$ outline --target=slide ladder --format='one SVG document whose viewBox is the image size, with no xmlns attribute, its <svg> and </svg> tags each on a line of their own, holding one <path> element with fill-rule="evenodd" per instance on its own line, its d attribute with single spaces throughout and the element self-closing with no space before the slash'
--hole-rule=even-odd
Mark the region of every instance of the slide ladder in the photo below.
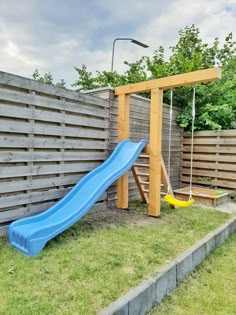
<svg viewBox="0 0 236 315">
<path fill-rule="evenodd" d="M 139 191 L 143 202 L 147 203 L 148 205 L 149 201 L 149 154 L 147 153 L 141 153 L 139 156 L 138 161 L 133 165 L 131 169 Z M 169 186 L 169 190 L 171 195 L 174 196 L 173 193 L 171 185 L 169 181 L 169 180 L 163 158 L 161 158 L 161 172 L 162 178 L 161 189 L 161 196 L 165 196 L 167 192 L 168 188 L 168 184 Z"/>
</svg>

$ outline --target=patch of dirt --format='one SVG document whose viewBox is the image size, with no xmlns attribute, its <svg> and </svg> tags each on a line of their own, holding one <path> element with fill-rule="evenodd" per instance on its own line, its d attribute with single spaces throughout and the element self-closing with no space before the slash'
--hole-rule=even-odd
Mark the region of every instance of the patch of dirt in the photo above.
<svg viewBox="0 0 236 315">
<path fill-rule="evenodd" d="M 99 211 L 91 213 L 85 216 L 81 221 L 89 225 L 91 225 L 95 228 L 110 227 L 116 227 L 122 225 L 127 224 L 131 226 L 146 226 L 155 224 L 159 224 L 161 222 L 160 218 L 156 218 L 148 216 L 147 212 L 143 212 L 132 209 L 123 209 L 111 208 L 113 209 L 108 209 L 104 211 Z M 145 210 L 145 206 L 144 207 Z"/>
</svg>

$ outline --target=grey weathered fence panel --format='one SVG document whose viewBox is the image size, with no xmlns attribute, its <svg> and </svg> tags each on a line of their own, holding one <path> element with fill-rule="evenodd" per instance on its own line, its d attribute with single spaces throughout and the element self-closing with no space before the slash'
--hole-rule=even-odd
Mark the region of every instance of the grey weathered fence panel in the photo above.
<svg viewBox="0 0 236 315">
<path fill-rule="evenodd" d="M 23 216 L 28 216 L 43 211 L 65 195 L 78 181 L 81 177 L 104 161 L 108 156 L 109 124 L 109 102 L 92 96 L 80 94 L 74 91 L 47 85 L 25 78 L 6 73 L 0 71 L 0 223 L 17 219 Z M 107 192 L 100 199 L 95 209 L 103 209 L 107 207 Z"/>
</svg>

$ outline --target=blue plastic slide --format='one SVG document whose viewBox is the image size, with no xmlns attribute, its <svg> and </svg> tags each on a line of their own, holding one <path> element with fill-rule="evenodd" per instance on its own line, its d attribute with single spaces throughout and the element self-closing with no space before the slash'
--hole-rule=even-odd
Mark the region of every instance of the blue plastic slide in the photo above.
<svg viewBox="0 0 236 315">
<path fill-rule="evenodd" d="M 138 143 L 134 143 L 128 140 L 123 140 L 116 148 L 109 158 L 101 165 L 83 177 L 77 185 L 62 199 L 56 204 L 46 211 L 35 216 L 18 220 L 9 225 L 9 243 L 18 250 L 29 256 L 33 256 L 39 253 L 48 241 L 64 231 L 84 216 L 111 184 L 130 169 L 147 143 L 145 139 Z"/>
</svg>

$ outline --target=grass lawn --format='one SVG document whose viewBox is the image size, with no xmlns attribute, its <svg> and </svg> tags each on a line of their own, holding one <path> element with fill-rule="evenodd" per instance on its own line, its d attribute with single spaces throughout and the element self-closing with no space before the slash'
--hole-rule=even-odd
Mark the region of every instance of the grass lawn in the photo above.
<svg viewBox="0 0 236 315">
<path fill-rule="evenodd" d="M 172 314 L 179 315 L 196 315 L 200 314 L 213 315 L 232 315 L 236 314 L 236 235 L 234 234 L 223 246 L 219 248 L 192 274 L 190 278 L 186 279 L 159 307 L 150 314 L 155 315 L 168 315 Z"/>
<path fill-rule="evenodd" d="M 157 219 L 146 216 L 146 207 L 137 202 L 131 204 L 129 212 L 122 210 L 115 212 L 114 219 L 109 222 L 97 214 L 89 216 L 58 237 L 51 241 L 41 254 L 33 258 L 26 257 L 12 249 L 8 244 L 6 238 L 0 238 L 0 314 L 18 315 L 61 314 L 70 314 L 91 315 L 96 313 L 153 272 L 161 265 L 172 259 L 210 231 L 217 227 L 228 219 L 230 215 L 195 206 L 174 210 L 165 205 L 162 209 L 161 219 Z"/>
</svg>

